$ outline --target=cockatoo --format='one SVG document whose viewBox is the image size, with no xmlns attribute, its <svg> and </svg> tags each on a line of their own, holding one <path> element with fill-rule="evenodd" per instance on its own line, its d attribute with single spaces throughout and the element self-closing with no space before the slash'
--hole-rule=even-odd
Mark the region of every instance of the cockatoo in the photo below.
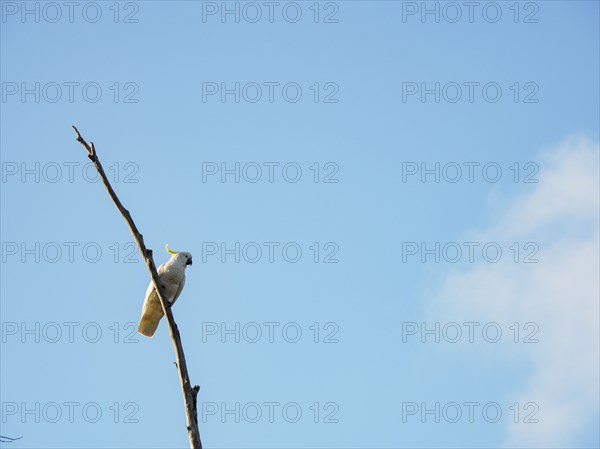
<svg viewBox="0 0 600 449">
<path fill-rule="evenodd" d="M 166 293 L 166 299 L 169 305 L 173 305 L 181 293 L 185 283 L 185 269 L 188 265 L 192 265 L 192 255 L 187 252 L 173 252 L 166 244 L 166 250 L 171 256 L 170 260 L 164 264 L 160 265 L 157 271 L 159 276 L 160 281 L 164 284 Z M 142 315 L 138 329 L 139 334 L 152 338 L 164 313 L 157 293 L 151 281 L 147 290 L 143 306 Z"/>
</svg>

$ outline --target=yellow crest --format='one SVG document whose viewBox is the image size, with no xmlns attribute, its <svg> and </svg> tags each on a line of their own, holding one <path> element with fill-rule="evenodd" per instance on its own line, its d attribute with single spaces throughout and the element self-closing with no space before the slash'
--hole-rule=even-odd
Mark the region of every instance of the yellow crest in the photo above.
<svg viewBox="0 0 600 449">
<path fill-rule="evenodd" d="M 172 255 L 176 255 L 177 253 L 177 252 L 170 250 L 168 244 L 166 244 L 165 247 L 166 247 L 166 251 L 170 254 Z"/>
</svg>

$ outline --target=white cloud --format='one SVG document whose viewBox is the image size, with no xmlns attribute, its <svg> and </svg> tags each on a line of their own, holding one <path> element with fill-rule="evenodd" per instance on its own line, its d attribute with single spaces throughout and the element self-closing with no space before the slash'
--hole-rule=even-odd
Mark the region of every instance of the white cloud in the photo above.
<svg viewBox="0 0 600 449">
<path fill-rule="evenodd" d="M 515 263 L 506 256 L 497 264 L 481 263 L 464 272 L 447 276 L 432 308 L 449 315 L 476 316 L 504 323 L 535 321 L 539 326 L 540 343 L 520 346 L 533 367 L 532 373 L 506 402 L 536 401 L 540 407 L 537 424 L 512 423 L 508 425 L 505 443 L 506 447 L 564 447 L 574 444 L 584 431 L 599 428 L 589 417 L 597 417 L 599 402 L 599 297 L 599 207 L 598 144 L 582 139 L 570 139 L 557 148 L 546 151 L 540 159 L 539 183 L 529 187 L 528 192 L 511 201 L 498 221 L 476 235 L 482 241 L 534 241 L 540 244 L 539 263 L 531 264 Z"/>
<path fill-rule="evenodd" d="M 540 171 L 538 187 L 530 194 L 517 199 L 501 221 L 492 230 L 495 235 L 499 233 L 515 237 L 528 234 L 535 235 L 535 232 L 547 226 L 565 223 L 571 224 L 585 220 L 598 220 L 598 146 L 583 138 L 573 138 L 564 142 L 557 148 L 546 151 L 539 160 Z"/>
</svg>

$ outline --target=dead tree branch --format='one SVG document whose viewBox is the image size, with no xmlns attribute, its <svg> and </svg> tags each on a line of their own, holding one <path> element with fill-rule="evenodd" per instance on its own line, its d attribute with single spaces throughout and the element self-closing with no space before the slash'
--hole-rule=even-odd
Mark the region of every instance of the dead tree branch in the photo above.
<svg viewBox="0 0 600 449">
<path fill-rule="evenodd" d="M 198 425 L 196 405 L 196 398 L 199 387 L 192 388 L 189 377 L 184 353 L 179 331 L 175 322 L 170 306 L 168 306 L 164 291 L 164 286 L 160 282 L 151 249 L 146 248 L 143 237 L 137 228 L 129 212 L 122 204 L 111 185 L 105 172 L 97 156 L 93 142 L 87 143 L 74 125 L 77 141 L 87 150 L 88 156 L 96 168 L 109 195 L 126 222 L 145 261 L 164 312 L 176 357 L 176 364 L 179 374 L 186 411 L 187 430 L 191 449 L 202 449 Z"/>
</svg>

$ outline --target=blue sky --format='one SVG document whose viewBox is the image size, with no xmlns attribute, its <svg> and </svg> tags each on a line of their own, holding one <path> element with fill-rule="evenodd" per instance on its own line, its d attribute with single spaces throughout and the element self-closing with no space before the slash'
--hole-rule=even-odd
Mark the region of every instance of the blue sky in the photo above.
<svg viewBox="0 0 600 449">
<path fill-rule="evenodd" d="M 1 446 L 19 448 L 91 448 L 188 447 L 184 411 L 171 345 L 164 321 L 152 340 L 134 334 L 149 279 L 124 222 L 111 203 L 70 128 L 73 124 L 94 144 L 117 192 L 161 264 L 169 258 L 163 245 L 195 255 L 184 290 L 173 311 L 183 338 L 192 383 L 200 385 L 200 430 L 205 447 L 269 448 L 458 447 L 599 447 L 598 263 L 599 7 L 595 1 L 483 2 L 470 11 L 466 2 L 248 2 L 76 2 L 70 10 L 63 2 L 2 2 L 1 41 L 1 323 L 1 436 L 21 439 Z"/>
</svg>

